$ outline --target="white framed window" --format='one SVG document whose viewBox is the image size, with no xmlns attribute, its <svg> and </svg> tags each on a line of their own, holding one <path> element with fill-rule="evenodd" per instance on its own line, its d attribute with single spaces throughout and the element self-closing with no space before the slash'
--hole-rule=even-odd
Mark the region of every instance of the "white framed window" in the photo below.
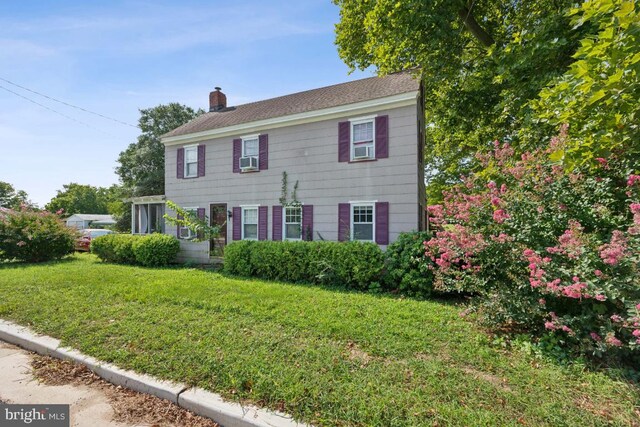
<svg viewBox="0 0 640 427">
<path fill-rule="evenodd" d="M 191 229 L 187 227 L 181 226 L 180 229 L 179 238 L 184 240 L 188 240 L 192 239 L 196 237 L 192 230 Z M 187 207 L 183 208 L 186 212 L 194 216 L 197 216 L 197 207 Z"/>
<path fill-rule="evenodd" d="M 184 178 L 198 177 L 198 146 L 190 146 L 184 148 L 184 154 L 185 158 L 184 167 Z"/>
<path fill-rule="evenodd" d="M 368 117 L 370 118 L 354 119 L 350 120 L 351 134 L 350 156 L 352 161 L 371 159 L 375 158 L 375 117 Z"/>
<path fill-rule="evenodd" d="M 259 154 L 259 144 L 258 135 L 254 136 L 242 138 L 242 156 L 245 157 L 253 156 L 257 157 Z"/>
<path fill-rule="evenodd" d="M 258 206 L 251 206 L 249 207 L 242 207 L 242 240 L 258 240 Z"/>
<path fill-rule="evenodd" d="M 366 241 L 375 241 L 375 203 L 371 202 L 359 202 L 351 204 L 351 240 Z"/>
<path fill-rule="evenodd" d="M 302 207 L 298 205 L 299 206 L 284 206 L 283 222 L 284 238 L 286 240 L 302 240 Z"/>
<path fill-rule="evenodd" d="M 259 162 L 259 135 L 253 135 L 251 136 L 246 136 L 241 138 L 241 150 L 240 167 L 241 171 L 253 171 L 259 169 L 258 160 Z"/>
</svg>

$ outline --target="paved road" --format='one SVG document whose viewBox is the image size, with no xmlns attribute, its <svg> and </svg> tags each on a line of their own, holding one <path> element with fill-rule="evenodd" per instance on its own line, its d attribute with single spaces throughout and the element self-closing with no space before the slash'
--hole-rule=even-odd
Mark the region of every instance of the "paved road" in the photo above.
<svg viewBox="0 0 640 427">
<path fill-rule="evenodd" d="M 71 426 L 78 427 L 140 427 L 144 424 L 127 424 L 113 421 L 113 410 L 105 393 L 97 388 L 80 385 L 67 385 L 53 386 L 40 384 L 31 374 L 31 354 L 16 347 L 0 341 L 0 402 L 15 403 L 70 404 L 71 416 Z"/>
</svg>

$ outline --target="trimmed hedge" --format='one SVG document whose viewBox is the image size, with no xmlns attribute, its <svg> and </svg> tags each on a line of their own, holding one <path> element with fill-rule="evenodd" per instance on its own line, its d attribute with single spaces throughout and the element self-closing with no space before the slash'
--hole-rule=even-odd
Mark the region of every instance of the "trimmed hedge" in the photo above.
<svg viewBox="0 0 640 427">
<path fill-rule="evenodd" d="M 385 255 L 385 266 L 386 270 L 385 285 L 389 289 L 408 296 L 419 297 L 427 297 L 432 294 L 434 277 L 433 271 L 430 267 L 436 265 L 425 253 L 424 242 L 431 238 L 431 232 L 402 232 L 396 241 L 388 246 Z"/>
<path fill-rule="evenodd" d="M 263 279 L 296 282 L 306 282 L 339 286 L 344 288 L 368 291 L 379 290 L 381 286 L 384 264 L 384 254 L 375 243 L 349 242 L 328 242 L 286 241 L 282 242 L 266 241 L 239 241 L 228 245 L 225 249 L 224 269 L 228 273 L 248 277 L 258 277 Z"/>
<path fill-rule="evenodd" d="M 136 259 L 133 250 L 133 243 L 142 236 L 127 234 L 107 234 L 109 235 L 100 236 L 92 239 L 90 248 L 91 252 L 97 255 L 102 261 L 124 264 L 136 264 Z"/>
<path fill-rule="evenodd" d="M 174 261 L 180 248 L 179 241 L 173 236 L 161 234 L 142 235 L 120 234 L 111 234 L 98 237 L 91 241 L 91 252 L 95 254 L 103 261 L 124 264 L 139 264 L 145 266 L 159 266 L 166 265 Z"/>
<path fill-rule="evenodd" d="M 141 237 L 133 243 L 133 252 L 138 263 L 144 266 L 161 266 L 166 265 L 174 261 L 179 251 L 180 247 L 179 241 L 176 237 L 164 234 L 152 234 Z"/>
</svg>

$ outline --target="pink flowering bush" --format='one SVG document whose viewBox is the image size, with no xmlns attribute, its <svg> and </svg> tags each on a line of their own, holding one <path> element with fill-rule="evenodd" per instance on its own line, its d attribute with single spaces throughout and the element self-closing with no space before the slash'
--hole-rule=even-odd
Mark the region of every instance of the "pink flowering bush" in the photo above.
<svg viewBox="0 0 640 427">
<path fill-rule="evenodd" d="M 435 289 L 469 291 L 475 293 L 474 307 L 484 321 L 496 327 L 554 336 L 564 345 L 588 354 L 638 358 L 640 346 L 640 179 L 629 162 L 616 155 L 598 161 L 596 169 L 578 169 L 568 174 L 556 161 L 565 148 L 566 128 L 547 147 L 516 157 L 509 144 L 496 142 L 492 152 L 478 156 L 486 169 L 484 175 L 476 174 L 465 178 L 463 183 L 445 194 L 443 205 L 428 207 L 432 226 L 437 229 L 433 238 L 425 242 L 425 251 L 434 263 Z"/>
<path fill-rule="evenodd" d="M 77 232 L 67 227 L 58 215 L 45 211 L 39 211 L 23 206 L 18 211 L 6 210 L 0 212 L 0 260 L 14 260 L 30 262 L 39 262 L 62 258 L 68 254 L 73 253 Z"/>
</svg>

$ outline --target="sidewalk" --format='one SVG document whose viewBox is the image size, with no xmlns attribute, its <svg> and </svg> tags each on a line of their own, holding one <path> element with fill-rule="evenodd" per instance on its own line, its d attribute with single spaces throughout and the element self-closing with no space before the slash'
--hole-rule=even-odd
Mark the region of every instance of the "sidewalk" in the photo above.
<svg viewBox="0 0 640 427">
<path fill-rule="evenodd" d="M 161 423 L 156 419 L 151 423 L 128 422 L 124 421 L 119 422 L 114 420 L 116 413 L 113 406 L 114 402 L 113 395 L 119 393 L 119 403 L 128 400 L 128 405 L 138 405 L 138 412 L 146 412 L 148 399 L 158 399 L 145 395 L 141 395 L 134 392 L 106 388 L 102 381 L 87 385 L 75 383 L 60 385 L 47 385 L 40 382 L 33 375 L 31 363 L 37 356 L 19 348 L 0 341 L 0 402 L 7 403 L 60 404 L 70 404 L 70 412 L 71 426 L 78 427 L 144 427 L 154 425 L 171 426 L 215 424 L 209 420 L 205 420 L 191 414 L 187 415 L 193 423 L 176 423 L 168 419 Z M 186 411 L 158 398 L 167 408 L 167 413 L 177 411 Z M 148 406 L 152 406 L 158 403 L 150 402 Z"/>
</svg>

